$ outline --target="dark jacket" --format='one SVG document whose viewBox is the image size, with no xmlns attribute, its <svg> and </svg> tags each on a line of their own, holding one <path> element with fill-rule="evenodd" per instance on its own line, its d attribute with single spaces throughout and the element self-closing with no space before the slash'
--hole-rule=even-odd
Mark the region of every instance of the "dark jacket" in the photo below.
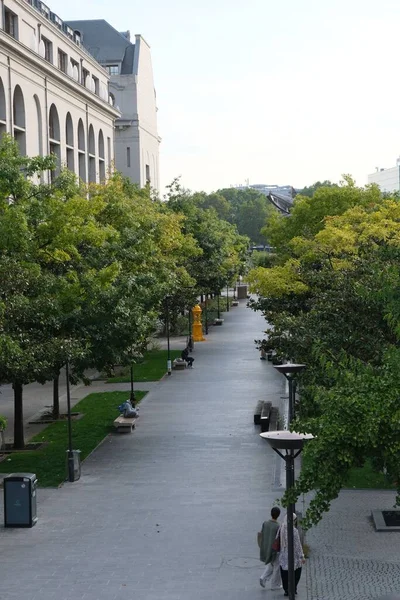
<svg viewBox="0 0 400 600">
<path fill-rule="evenodd" d="M 276 537 L 280 524 L 272 519 L 263 523 L 261 532 L 262 534 L 261 538 L 260 555 L 260 560 L 266 564 L 268 564 L 274 557 L 276 553 L 272 549 L 272 545 Z"/>
</svg>

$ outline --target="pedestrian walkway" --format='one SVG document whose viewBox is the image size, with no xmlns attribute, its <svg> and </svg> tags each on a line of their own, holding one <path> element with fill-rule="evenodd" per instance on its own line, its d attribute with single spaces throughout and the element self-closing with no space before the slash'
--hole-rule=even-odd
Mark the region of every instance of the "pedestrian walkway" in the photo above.
<svg viewBox="0 0 400 600">
<path fill-rule="evenodd" d="M 371 509 L 390 510 L 394 505 L 395 493 L 391 491 L 365 490 L 344 490 L 332 504 L 330 511 L 325 514 L 321 522 L 307 534 L 307 541 L 311 549 L 310 559 L 307 561 L 306 576 L 309 600 L 376 600 L 389 593 L 400 593 L 400 532 L 376 532 L 371 520 Z"/>
<path fill-rule="evenodd" d="M 216 599 L 243 600 L 267 597 L 258 581 L 262 566 L 258 559 L 256 535 L 273 502 L 281 494 L 274 487 L 276 458 L 252 423 L 255 404 L 259 398 L 280 399 L 284 392 L 284 379 L 266 362 L 260 360 L 253 340 L 261 336 L 266 323 L 261 316 L 247 309 L 243 300 L 238 307 L 226 314 L 223 327 L 211 328 L 206 341 L 195 345 L 194 369 L 175 372 L 152 388 L 141 406 L 141 417 L 133 435 L 112 435 L 84 462 L 82 480 L 58 489 L 40 489 L 38 496 L 38 525 L 28 530 L 6 529 L 0 535 L 0 550 L 2 558 L 1 600 L 134 600 L 185 600 Z M 281 598 L 282 592 L 269 592 L 268 598 Z"/>
<path fill-rule="evenodd" d="M 110 435 L 84 463 L 82 479 L 57 489 L 40 489 L 38 493 L 38 523 L 33 529 L 4 529 L 0 531 L 1 572 L 0 600 L 198 600 L 277 600 L 284 597 L 282 592 L 262 589 L 258 582 L 262 567 L 258 559 L 256 535 L 272 504 L 283 493 L 280 485 L 283 463 L 259 436 L 259 429 L 253 426 L 253 411 L 258 398 L 269 399 L 284 409 L 285 379 L 266 361 L 260 361 L 253 342 L 261 336 L 266 323 L 261 316 L 247 309 L 241 300 L 240 306 L 224 314 L 224 326 L 211 329 L 206 342 L 196 344 L 194 369 L 175 372 L 158 383 L 146 384 L 151 389 L 142 403 L 137 429 L 133 435 Z M 400 535 L 393 533 L 376 533 L 369 519 L 370 511 L 376 508 L 390 508 L 395 500 L 392 492 L 344 491 L 319 525 L 308 533 L 307 538 L 311 551 L 299 588 L 298 600 L 374 600 L 384 593 L 400 589 Z M 103 382 L 94 382 L 93 387 L 79 390 L 81 395 L 102 389 Z M 126 383 L 106 388 L 119 390 Z M 300 500 L 296 507 L 305 510 Z"/>
</svg>

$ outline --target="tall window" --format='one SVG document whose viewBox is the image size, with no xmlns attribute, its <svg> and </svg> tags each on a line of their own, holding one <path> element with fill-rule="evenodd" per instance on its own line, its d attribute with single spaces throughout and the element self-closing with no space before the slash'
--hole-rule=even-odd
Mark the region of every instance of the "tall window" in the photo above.
<svg viewBox="0 0 400 600">
<path fill-rule="evenodd" d="M 43 131 L 42 116 L 42 112 L 39 99 L 36 94 L 33 96 L 36 108 L 37 120 L 36 129 L 35 133 L 34 138 L 37 138 L 37 149 L 34 153 L 43 156 Z M 35 130 L 34 126 L 32 121 L 32 129 Z"/>
<path fill-rule="evenodd" d="M 145 168 L 146 176 L 146 184 L 150 184 L 151 183 L 150 170 L 150 165 L 146 164 Z"/>
<path fill-rule="evenodd" d="M 55 177 L 59 174 L 60 170 L 61 160 L 60 135 L 60 126 L 58 114 L 57 109 L 53 103 L 50 108 L 49 115 L 49 131 L 50 153 L 55 155 L 57 158 L 57 162 L 56 167 L 51 173 L 51 180 L 54 181 Z"/>
<path fill-rule="evenodd" d="M 4 29 L 6 33 L 15 38 L 18 39 L 18 18 L 16 14 L 15 14 L 6 7 L 4 7 Z"/>
<path fill-rule="evenodd" d="M 104 138 L 102 130 L 100 130 L 99 135 L 98 145 L 99 165 L 99 177 L 101 183 L 105 180 L 105 149 Z"/>
<path fill-rule="evenodd" d="M 119 65 L 109 65 L 105 66 L 105 68 L 111 76 L 112 75 L 118 75 L 119 73 Z"/>
<path fill-rule="evenodd" d="M 14 89 L 13 102 L 13 135 L 19 146 L 20 152 L 22 155 L 26 155 L 26 131 L 25 108 L 24 100 L 21 88 L 18 84 Z"/>
<path fill-rule="evenodd" d="M 127 159 L 127 167 L 130 168 L 131 166 L 131 158 L 130 147 L 127 147 L 127 153 L 126 151 Z"/>
<path fill-rule="evenodd" d="M 72 68 L 72 74 L 73 78 L 77 81 L 79 81 L 79 63 L 73 59 L 71 58 L 70 60 Z"/>
<path fill-rule="evenodd" d="M 67 168 L 74 173 L 75 169 L 74 143 L 74 137 L 73 124 L 71 116 L 68 111 L 66 118 L 66 148 Z"/>
<path fill-rule="evenodd" d="M 107 137 L 107 148 L 108 166 L 109 170 L 111 170 L 112 164 L 112 159 L 111 142 L 111 138 L 109 137 Z"/>
<path fill-rule="evenodd" d="M 86 86 L 86 81 L 90 74 L 88 70 L 82 67 L 81 76 L 81 84 L 85 86 Z M 90 85 L 89 86 L 90 88 Z"/>
<path fill-rule="evenodd" d="M 58 50 L 58 67 L 62 72 L 67 73 L 68 58 L 66 53 L 59 49 Z"/>
<path fill-rule="evenodd" d="M 92 125 L 90 125 L 89 130 L 89 182 L 96 182 L 96 167 L 95 146 L 95 141 L 94 130 Z"/>
<path fill-rule="evenodd" d="M 79 119 L 78 128 L 78 153 L 79 173 L 79 177 L 86 183 L 86 154 L 85 133 L 83 123 L 81 119 Z"/>
<path fill-rule="evenodd" d="M 5 92 L 3 84 L 1 78 L 0 79 L 0 138 L 2 134 L 6 132 L 7 127 L 6 126 L 6 111 Z"/>
<path fill-rule="evenodd" d="M 45 60 L 51 63 L 53 63 L 53 46 L 52 42 L 43 36 L 41 36 L 41 39 L 43 43 L 44 47 L 44 56 Z"/>
<path fill-rule="evenodd" d="M 97 95 L 99 95 L 100 89 L 99 79 L 94 76 L 92 76 L 92 91 Z"/>
</svg>

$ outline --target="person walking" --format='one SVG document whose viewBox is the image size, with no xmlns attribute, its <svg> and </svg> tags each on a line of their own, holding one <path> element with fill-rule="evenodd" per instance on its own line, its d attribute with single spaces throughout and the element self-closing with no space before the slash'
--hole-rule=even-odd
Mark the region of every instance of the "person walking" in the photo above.
<svg viewBox="0 0 400 600">
<path fill-rule="evenodd" d="M 288 596 L 288 533 L 287 514 L 280 528 L 280 547 L 279 560 L 282 582 L 285 596 Z M 297 527 L 297 518 L 296 514 L 293 514 L 293 531 L 294 553 L 295 585 L 295 593 L 297 593 L 297 587 L 300 580 L 302 570 L 302 566 L 305 562 L 305 559 L 299 533 Z"/>
<path fill-rule="evenodd" d="M 282 587 L 281 583 L 279 559 L 279 553 L 273 550 L 272 546 L 279 532 L 279 527 L 278 518 L 280 514 L 280 508 L 275 506 L 271 510 L 271 519 L 263 523 L 261 531 L 260 554 L 260 560 L 265 563 L 266 566 L 260 578 L 260 584 L 264 589 L 267 581 L 271 578 L 271 589 L 279 589 Z"/>
</svg>

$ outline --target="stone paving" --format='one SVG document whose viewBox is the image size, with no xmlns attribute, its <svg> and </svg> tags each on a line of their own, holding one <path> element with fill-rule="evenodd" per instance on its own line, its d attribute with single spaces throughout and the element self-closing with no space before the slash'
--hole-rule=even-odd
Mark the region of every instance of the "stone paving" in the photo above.
<svg viewBox="0 0 400 600">
<path fill-rule="evenodd" d="M 3 529 L 0 533 L 0 600 L 276 600 L 283 597 L 282 591 L 262 590 L 258 581 L 262 566 L 258 559 L 256 535 L 272 504 L 281 494 L 282 462 L 259 436 L 252 423 L 255 404 L 259 398 L 269 399 L 284 409 L 285 381 L 268 362 L 261 361 L 252 341 L 260 337 L 265 326 L 262 317 L 246 309 L 244 301 L 226 315 L 223 327 L 211 328 L 206 342 L 196 344 L 194 369 L 176 372 L 153 386 L 141 405 L 141 413 L 136 432 L 131 435 L 111 434 L 84 463 L 81 481 L 55 489 L 40 489 L 38 495 L 38 523 L 33 529 Z M 298 600 L 370 600 L 400 588 L 400 535 L 396 533 L 375 533 L 369 518 L 372 508 L 391 508 L 395 498 L 391 492 L 349 491 L 341 494 L 321 523 L 307 535 L 312 552 L 299 586 Z"/>
<path fill-rule="evenodd" d="M 345 490 L 332 504 L 331 510 L 325 515 L 320 523 L 307 534 L 307 542 L 311 548 L 310 558 L 307 562 L 306 573 L 309 600 L 374 600 L 386 594 L 400 591 L 400 532 L 376 532 L 371 519 L 371 509 L 390 509 L 394 506 L 395 494 L 389 491 L 365 490 Z"/>
<path fill-rule="evenodd" d="M 244 301 L 226 315 L 223 327 L 211 328 L 206 342 L 196 344 L 194 369 L 172 373 L 152 389 L 142 404 L 137 430 L 131 435 L 110 435 L 84 464 L 82 480 L 55 490 L 38 490 L 39 521 L 33 529 L 4 529 L 0 537 L 1 569 L 0 600 L 107 600 L 155 600 L 218 599 L 243 600 L 267 597 L 258 580 L 262 567 L 258 559 L 256 534 L 272 503 L 281 493 L 274 489 L 276 458 L 252 423 L 254 407 L 259 397 L 280 398 L 284 392 L 284 379 L 267 362 L 261 361 L 252 341 L 260 337 L 265 326 L 262 317 L 246 309 Z M 268 598 L 280 598 L 283 592 L 276 592 Z"/>
</svg>

